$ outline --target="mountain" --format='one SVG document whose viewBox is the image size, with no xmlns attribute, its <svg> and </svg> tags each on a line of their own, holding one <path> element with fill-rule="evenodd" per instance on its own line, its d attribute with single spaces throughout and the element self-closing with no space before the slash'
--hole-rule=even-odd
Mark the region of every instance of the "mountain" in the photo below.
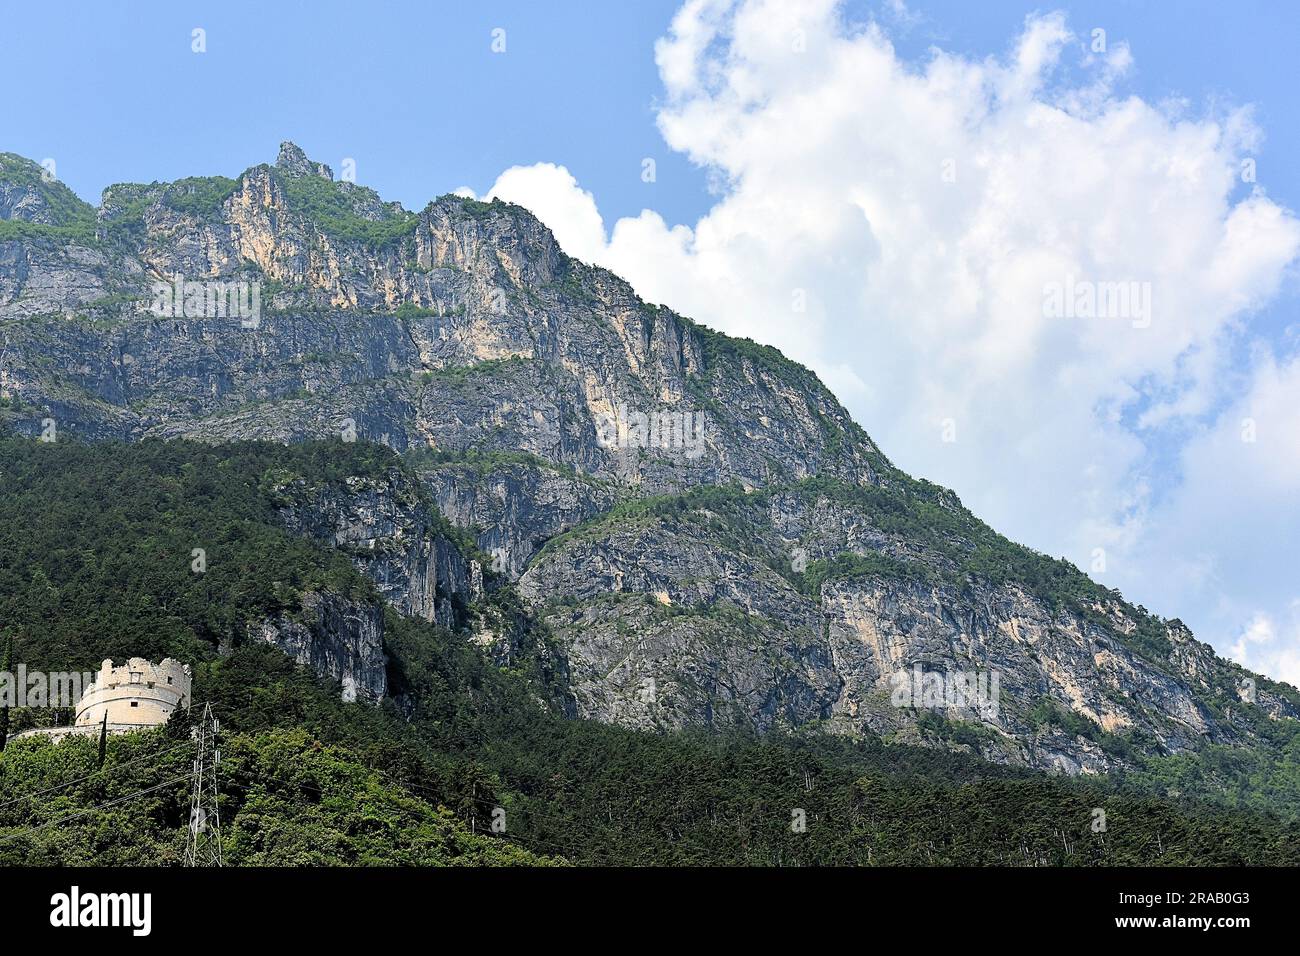
<svg viewBox="0 0 1300 956">
<path fill-rule="evenodd" d="M 1152 796 L 1139 780 L 1053 777 L 948 751 L 831 734 L 702 730 L 653 734 L 571 716 L 564 670 L 543 626 L 529 623 L 509 585 L 489 570 L 471 604 L 453 603 L 453 626 L 398 612 L 374 571 L 423 566 L 424 546 L 382 536 L 373 547 L 335 546 L 326 522 L 307 533 L 284 518 L 357 487 L 359 504 L 344 513 L 325 503 L 323 513 L 384 521 L 383 493 L 407 467 L 392 451 L 367 443 L 38 442 L 0 438 L 0 618 L 14 643 L 14 659 L 61 670 L 132 653 L 182 657 L 193 664 L 194 698 L 212 706 L 221 721 L 220 813 L 225 860 L 232 865 L 725 864 L 1207 865 L 1300 864 L 1300 821 L 1271 809 L 1210 807 L 1189 797 L 1198 789 L 1179 779 L 1186 797 Z M 153 731 L 109 738 L 102 768 L 94 738 L 16 737 L 0 750 L 0 865 L 178 864 L 188 822 L 194 710 Z M 512 634 L 509 656 L 485 655 L 474 639 L 491 632 Z M 454 531 L 434 527 L 429 535 L 479 560 L 484 557 Z M 13 731 L 53 719 L 49 710 L 17 710 Z M 383 640 L 382 667 L 359 655 L 377 629 Z M 195 571 L 191 555 L 198 542 L 207 554 L 206 570 Z M 286 626 L 306 641 L 278 641 Z"/>
<path fill-rule="evenodd" d="M 822 730 L 849 738 L 952 748 L 1001 764 L 1072 774 L 1113 773 L 1154 784 L 1192 778 L 1231 802 L 1292 800 L 1300 711 L 1298 692 L 1221 659 L 1177 620 L 1160 620 L 1072 567 L 1007 541 L 965 510 L 955 494 L 897 470 L 813 373 L 767 347 L 721 335 L 640 298 L 618 277 L 565 255 L 547 228 L 520 206 L 443 195 L 416 214 L 332 173 L 287 142 L 276 161 L 238 176 L 110 186 L 94 209 L 12 153 L 0 157 L 0 411 L 14 435 L 63 441 L 311 442 L 310 448 L 383 445 L 394 454 L 361 474 L 323 467 L 262 476 L 277 526 L 341 553 L 400 614 L 461 634 L 499 666 L 548 675 L 545 697 L 554 712 L 640 730 L 777 733 Z M 223 622 L 202 640 L 270 643 L 340 684 L 351 700 L 390 699 L 383 606 L 363 612 L 328 589 L 307 590 L 279 616 Z M 927 683 L 961 677 L 988 691 L 977 705 L 946 707 Z"/>
</svg>

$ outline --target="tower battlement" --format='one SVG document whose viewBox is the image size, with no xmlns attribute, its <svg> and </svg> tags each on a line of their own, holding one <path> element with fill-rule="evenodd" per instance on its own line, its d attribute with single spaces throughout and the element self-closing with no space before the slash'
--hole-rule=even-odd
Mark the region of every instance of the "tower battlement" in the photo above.
<svg viewBox="0 0 1300 956">
<path fill-rule="evenodd" d="M 92 686 L 84 693 L 77 707 L 75 727 L 92 727 L 101 723 L 106 715 L 110 729 L 125 730 L 156 726 L 164 723 L 179 708 L 189 709 L 191 701 L 191 668 L 169 657 L 157 665 L 143 658 L 132 658 L 119 667 L 111 659 L 104 660 Z"/>
</svg>

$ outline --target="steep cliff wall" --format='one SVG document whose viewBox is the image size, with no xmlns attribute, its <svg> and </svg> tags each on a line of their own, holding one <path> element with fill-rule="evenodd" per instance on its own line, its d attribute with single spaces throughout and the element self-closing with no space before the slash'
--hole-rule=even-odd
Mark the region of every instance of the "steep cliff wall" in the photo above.
<svg viewBox="0 0 1300 956">
<path fill-rule="evenodd" d="M 554 637 L 577 713 L 638 727 L 729 726 L 826 728 L 977 750 L 992 759 L 1077 773 L 1122 767 L 1132 754 L 1180 754 L 1210 745 L 1267 747 L 1272 725 L 1300 714 L 1300 694 L 1220 660 L 1176 621 L 1159 621 L 1065 564 L 1012 545 L 975 520 L 952 494 L 898 472 L 815 376 L 771 349 L 719 335 L 637 297 L 619 277 L 564 256 L 550 232 L 523 208 L 444 195 L 416 214 L 345 181 L 286 143 L 277 162 L 239 175 L 109 188 L 97 210 L 43 180 L 34 164 L 7 155 L 0 166 L 0 418 L 21 435 L 84 438 L 377 442 L 407 456 L 380 469 L 321 480 L 269 475 L 268 491 L 285 526 L 344 551 L 400 612 L 463 631 L 505 664 Z M 358 699 L 382 696 L 382 617 L 318 593 L 298 618 L 263 622 L 255 632 L 342 683 Z M 156 283 L 256 283 L 261 308 L 255 317 L 155 310 Z M 997 678 L 996 706 L 960 706 L 900 692 L 899 680 L 918 672 L 924 682 Z M 475 608 L 484 587 L 516 581 L 523 608 Z"/>
<path fill-rule="evenodd" d="M 378 702 L 386 693 L 386 662 L 383 650 L 383 614 L 381 606 L 353 601 L 327 592 L 308 592 L 302 596 L 300 612 L 263 620 L 249 625 L 247 637 L 275 645 L 300 664 L 341 683 L 344 701 Z"/>
</svg>

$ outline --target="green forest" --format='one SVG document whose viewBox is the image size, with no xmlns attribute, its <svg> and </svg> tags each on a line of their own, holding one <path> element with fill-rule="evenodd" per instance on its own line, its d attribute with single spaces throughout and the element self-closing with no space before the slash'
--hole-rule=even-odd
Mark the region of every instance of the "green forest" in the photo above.
<svg viewBox="0 0 1300 956">
<path fill-rule="evenodd" d="M 1204 865 L 1300 863 L 1300 824 L 1283 799 L 1257 807 L 1194 785 L 1295 769 L 1231 764 L 1231 755 L 1150 766 L 1125 778 L 1070 780 L 990 764 L 958 753 L 807 733 L 768 735 L 648 734 L 566 717 L 543 702 L 563 696 L 562 677 L 522 665 L 499 668 L 462 634 L 384 611 L 390 694 L 380 706 L 342 703 L 338 688 L 296 666 L 276 648 L 242 639 L 247 622 L 297 608 L 302 593 L 326 588 L 378 603 L 376 591 L 343 557 L 277 525 L 273 487 L 289 474 L 324 482 L 403 466 L 389 450 L 361 443 L 317 442 L 286 447 L 257 443 L 48 444 L 0 438 L 0 624 L 14 660 L 42 670 L 94 670 L 104 657 L 177 657 L 195 668 L 194 701 L 211 704 L 221 722 L 220 813 L 225 859 L 235 865 L 666 865 Z M 155 731 L 109 738 L 101 761 L 97 739 L 12 738 L 12 734 L 50 716 L 15 712 L 0 760 L 0 864 L 180 864 L 184 847 L 196 708 Z M 514 595 L 503 585 L 488 598 L 508 612 Z M 206 552 L 206 572 L 191 570 L 196 547 Z"/>
</svg>

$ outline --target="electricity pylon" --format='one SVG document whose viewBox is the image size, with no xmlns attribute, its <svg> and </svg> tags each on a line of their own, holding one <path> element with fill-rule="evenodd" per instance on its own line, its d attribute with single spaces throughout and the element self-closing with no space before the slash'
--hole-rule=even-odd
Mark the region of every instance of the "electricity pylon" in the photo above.
<svg viewBox="0 0 1300 956">
<path fill-rule="evenodd" d="M 221 754 L 216 748 L 219 723 L 213 716 L 210 703 L 207 703 L 198 726 L 191 733 L 198 746 L 193 766 L 191 808 L 185 854 L 185 865 L 193 867 L 223 866 L 218 802 L 217 771 Z"/>
</svg>

